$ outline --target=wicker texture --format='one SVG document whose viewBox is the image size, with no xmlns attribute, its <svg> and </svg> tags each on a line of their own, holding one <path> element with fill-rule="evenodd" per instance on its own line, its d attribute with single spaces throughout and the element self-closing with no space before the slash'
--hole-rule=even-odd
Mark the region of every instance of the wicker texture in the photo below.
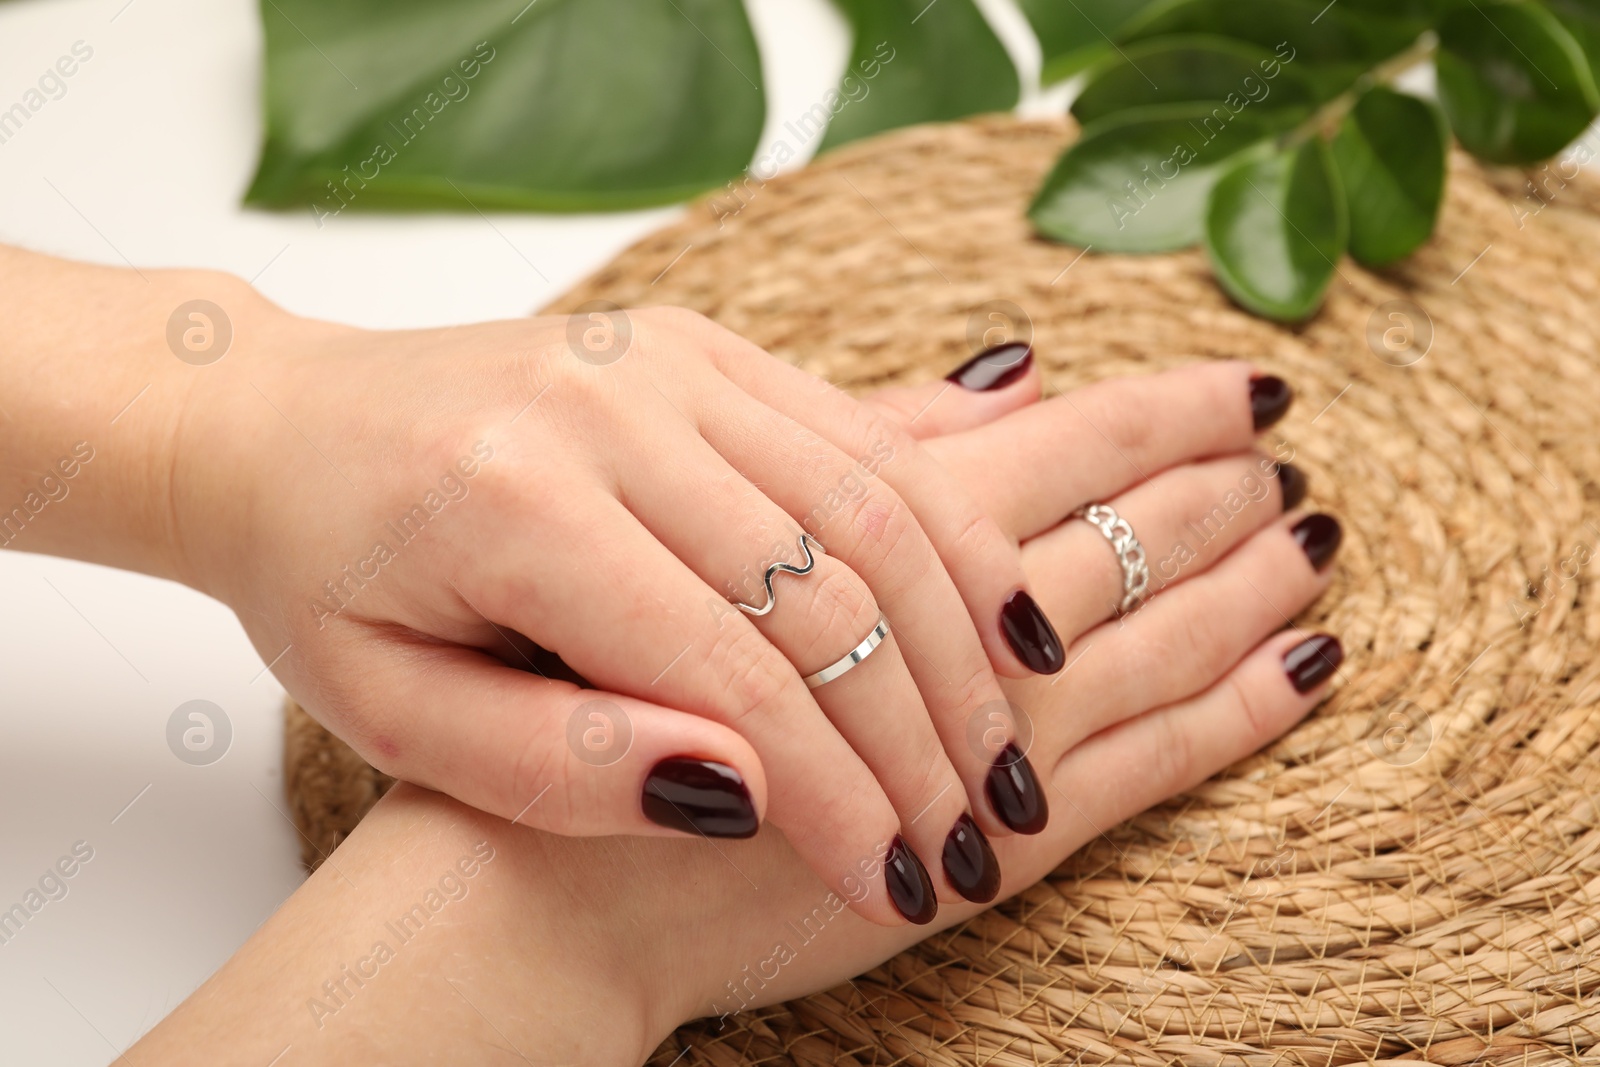
<svg viewBox="0 0 1600 1067">
<path fill-rule="evenodd" d="M 802 172 L 747 190 L 743 209 L 727 193 L 629 250 L 551 309 L 565 312 L 588 300 L 691 306 L 812 371 L 855 386 L 935 378 L 969 354 L 969 316 L 988 301 L 1010 301 L 1031 316 L 1037 355 L 1053 388 L 1210 357 L 1248 357 L 1294 384 L 1299 400 L 1280 428 L 1311 478 L 1314 506 L 1337 514 L 1347 529 L 1335 586 L 1306 622 L 1340 635 L 1350 655 L 1336 694 L 1286 740 L 1088 845 L 1036 888 L 832 991 L 732 1020 L 725 1030 L 692 1023 L 662 1047 L 654 1063 L 706 1063 L 891 1064 L 1492 1064 L 1600 1062 L 1600 817 L 1600 667 L 1592 653 L 1600 622 L 1592 575 L 1600 509 L 1600 321 L 1595 312 L 1600 194 L 1587 175 L 1528 200 L 1521 173 L 1491 174 L 1457 153 L 1438 235 L 1403 265 L 1379 275 L 1342 262 L 1324 311 L 1295 331 L 1248 316 L 1220 295 L 1199 253 L 1146 258 L 1085 255 L 1032 237 L 1022 209 L 1070 131 L 1060 124 L 994 120 L 909 130 L 844 149 Z M 295 811 L 316 851 L 331 850 L 385 783 L 291 706 L 288 780 Z M 1432 348 L 1379 359 L 1368 337 L 1390 326 L 1386 302 L 1410 299 L 1432 318 Z"/>
</svg>

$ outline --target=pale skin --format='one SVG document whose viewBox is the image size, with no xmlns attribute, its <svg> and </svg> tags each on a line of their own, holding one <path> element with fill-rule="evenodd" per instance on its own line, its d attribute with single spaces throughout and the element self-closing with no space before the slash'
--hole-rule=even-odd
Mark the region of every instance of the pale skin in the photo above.
<svg viewBox="0 0 1600 1067">
<path fill-rule="evenodd" d="M 0 440 L 0 539 L 7 547 L 90 560 L 182 581 L 233 606 L 262 657 L 297 700 L 379 768 L 493 814 L 564 835 L 724 833 L 647 802 L 660 768 L 680 756 L 719 770 L 745 799 L 744 834 L 767 821 L 850 907 L 874 923 L 927 922 L 941 905 L 990 899 L 993 877 L 977 888 L 952 874 L 949 849 L 960 831 L 968 848 L 1044 827 L 1048 797 L 1020 815 L 996 798 L 995 775 L 1037 781 L 1006 700 L 1031 677 L 1000 633 L 998 603 L 1032 587 L 1018 543 L 1047 531 L 1080 504 L 1128 495 L 1128 515 L 1151 540 L 1176 536 L 1155 517 L 1162 493 L 1221 492 L 1230 470 L 1178 478 L 1157 493 L 1133 487 L 1184 459 L 1241 453 L 1252 446 L 1250 366 L 1223 363 L 1181 372 L 1137 394 L 1086 390 L 1073 409 L 1040 404 L 1033 367 L 999 390 L 974 392 L 943 383 L 859 403 L 694 314 L 669 308 L 629 312 L 627 350 L 578 346 L 566 317 L 382 334 L 295 317 L 226 274 L 98 268 L 0 247 L 9 323 L 0 375 L 8 416 Z M 1038 615 L 1060 671 L 1075 640 L 1109 616 L 1118 572 L 1097 532 L 1078 522 L 1063 529 L 1064 571 L 1099 577 Z M 626 763 L 598 767 L 573 741 L 572 725 L 599 699 L 631 729 Z M 808 576 L 779 575 L 780 608 L 755 618 L 730 601 L 766 602 L 757 577 L 775 559 L 798 562 L 800 529 L 827 546 Z M 874 873 L 875 892 L 853 892 L 863 859 L 896 847 L 901 880 L 923 878 L 922 905 L 910 908 Z M 884 613 L 894 633 L 847 677 L 810 689 L 801 677 L 855 646 Z M 555 653 L 595 688 L 543 675 L 529 641 Z M 1010 412 L 1016 421 L 979 428 L 967 453 L 938 435 Z M 989 464 L 1012 469 L 1022 500 L 1000 500 Z M 1201 553 L 1232 544 L 1238 523 Z"/>
<path fill-rule="evenodd" d="M 286 316 L 233 279 L 205 273 L 124 273 L 0 250 L 14 326 L 0 371 L 8 400 L 0 499 L 48 499 L 8 535 L 8 547 L 53 552 L 183 580 L 234 605 L 265 655 L 304 639 L 303 655 L 279 661 L 280 678 L 378 761 L 442 790 L 454 782 L 476 808 L 419 786 L 401 786 L 220 972 L 127 1055 L 130 1061 L 221 1063 L 302 1062 L 485 1061 L 521 1054 L 534 1062 L 637 1063 L 680 1021 L 789 998 L 839 981 L 981 908 L 938 884 L 938 916 L 928 928 L 902 924 L 887 904 L 880 844 L 902 819 L 850 836 L 848 860 L 823 866 L 797 842 L 816 811 L 786 835 L 775 818 L 750 841 L 695 841 L 640 820 L 637 784 L 660 755 L 686 745 L 739 766 L 764 813 L 781 808 L 755 746 L 714 718 L 615 693 L 639 729 L 633 747 L 613 765 L 546 768 L 552 803 L 508 813 L 494 757 L 512 735 L 537 752 L 540 697 L 586 699 L 594 693 L 507 668 L 490 655 L 503 635 L 470 607 L 456 617 L 425 596 L 426 576 L 472 579 L 445 561 L 473 554 L 495 526 L 538 525 L 506 470 L 544 474 L 509 437 L 467 478 L 482 479 L 403 561 L 326 620 L 288 624 L 304 607 L 304 578 L 336 570 L 384 507 L 344 509 L 365 482 L 386 506 L 411 500 L 418 473 L 424 486 L 527 403 L 520 391 L 488 392 L 496 417 L 461 416 L 446 435 L 429 423 L 435 409 L 462 416 L 455 380 L 482 351 L 539 337 L 544 324 L 509 323 L 423 334 L 375 335 Z M 941 384 L 880 394 L 864 406 L 866 424 L 933 468 L 1015 554 L 1020 577 L 1059 626 L 1069 670 L 996 682 L 1017 714 L 929 729 L 922 776 L 978 816 L 955 762 L 985 763 L 1008 740 L 1025 741 L 1055 815 L 1034 834 L 994 833 L 1003 897 L 1026 887 L 1095 833 L 1223 768 L 1286 730 L 1316 703 L 1336 662 L 1305 686 L 1292 666 L 1309 639 L 1283 627 L 1326 587 L 1325 561 L 1306 548 L 1273 459 L 1255 450 L 1246 364 L 1208 364 L 1144 379 L 1109 382 L 1040 404 L 1033 371 L 997 391 L 968 394 Z M 1121 572 L 1098 531 L 1063 518 L 1089 500 L 1109 500 L 1137 527 L 1150 550 L 1159 595 L 1132 617 L 1111 618 Z M 168 309 L 199 295 L 228 307 L 237 345 L 221 362 L 198 367 L 174 358 L 162 339 Z M 881 706 L 909 660 L 876 654 L 841 682 L 839 705 Z M 484 734 L 419 756 L 432 716 L 471 718 Z M 825 798 L 824 814 L 848 823 L 893 789 Z M 666 314 L 664 332 L 729 345 L 699 320 Z M 806 918 L 826 932 L 785 955 L 776 946 Z M 861 770 L 863 734 L 827 756 Z M 825 583 L 815 574 L 788 586 L 799 604 Z M 930 671 L 988 684 L 929 654 Z M 376 717 L 373 708 L 422 707 L 417 719 Z M 838 403 L 820 384 L 796 387 L 819 406 Z M 509 560 L 498 574 L 532 598 Z M 943 827 L 914 846 L 936 854 Z M 1186 531 L 1210 521 L 1206 538 L 1189 546 Z"/>
<path fill-rule="evenodd" d="M 932 927 L 874 925 L 843 907 L 774 828 L 740 842 L 561 837 L 515 826 L 429 791 L 401 785 L 213 978 L 128 1053 L 129 1062 L 213 1064 L 398 1062 L 639 1064 L 681 1021 L 773 1003 L 837 984 L 982 907 L 968 902 L 942 907 Z M 1289 531 L 1297 520 L 1270 481 L 1147 607 L 1125 620 L 1092 624 L 1071 643 L 1075 666 L 1059 678 L 1006 682 L 1008 697 L 1028 711 L 1034 727 L 1033 760 L 1047 772 L 1055 815 L 1043 833 L 996 840 L 1005 897 L 1027 887 L 1095 834 L 1216 772 L 1291 728 L 1325 694 L 1326 681 L 1300 692 L 1286 673 L 1286 657 L 1309 639 L 1284 625 L 1328 584 Z M 1107 415 L 1194 390 L 1193 371 L 1095 387 L 982 425 L 990 412 L 953 409 L 946 429 L 970 428 L 928 443 L 953 470 L 985 471 L 985 502 L 1018 539 L 1030 580 L 1049 609 L 1067 618 L 1083 579 L 1114 581 L 1115 567 L 1083 566 L 1072 527 L 1053 524 L 1032 537 L 1022 533 L 1046 514 L 1037 462 L 999 463 L 1004 456 L 1043 459 L 1051 422 L 1071 425 L 1070 406 Z M 1161 472 L 1118 500 L 1148 528 L 1177 531 L 1262 468 L 1254 452 L 1213 455 L 1197 438 L 1180 447 L 1156 433 L 1127 456 Z M 431 917 L 398 935 L 394 923 L 444 885 Z M 881 397 L 887 410 L 899 410 L 906 395 Z"/>
<path fill-rule="evenodd" d="M 0 425 L 5 499 L 17 502 L 6 546 L 91 560 L 182 581 L 233 606 L 262 657 L 303 705 L 380 768 L 506 818 L 565 834 L 751 834 L 763 819 L 782 827 L 818 875 L 841 887 L 856 858 L 901 835 L 937 876 L 944 839 L 968 813 L 992 837 L 1012 832 L 985 796 L 986 756 L 961 742 L 968 719 L 1003 699 L 998 677 L 1032 675 L 1001 630 L 1001 606 L 1028 588 L 1016 545 L 902 425 L 687 311 L 631 311 L 625 353 L 574 342 L 566 317 L 379 334 L 287 315 L 236 279 L 215 273 L 101 269 L 0 249 L 11 322 L 0 381 L 13 420 Z M 743 799 L 737 826 L 673 823 L 683 807 L 643 804 L 664 761 L 680 758 L 718 770 Z M 569 723 L 595 698 L 623 710 L 644 763 L 637 775 L 598 774 L 569 741 Z M 747 616 L 731 602 L 766 603 L 759 577 L 771 561 L 798 561 L 802 528 L 827 548 L 804 583 L 785 578 L 783 610 Z M 858 643 L 884 612 L 897 632 L 850 683 L 810 690 L 801 679 Z M 598 688 L 587 691 L 529 670 L 524 638 L 553 652 Z M 878 923 L 906 921 L 881 895 L 853 906 Z M 938 899 L 962 899 L 941 876 Z"/>
</svg>

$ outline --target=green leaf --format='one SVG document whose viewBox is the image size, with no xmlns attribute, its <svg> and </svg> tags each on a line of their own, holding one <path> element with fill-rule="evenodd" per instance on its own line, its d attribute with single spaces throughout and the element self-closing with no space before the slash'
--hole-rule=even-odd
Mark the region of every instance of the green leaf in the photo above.
<svg viewBox="0 0 1600 1067">
<path fill-rule="evenodd" d="M 1224 174 L 1212 190 L 1205 221 L 1205 244 L 1219 282 L 1244 308 L 1281 321 L 1299 321 L 1317 310 L 1346 245 L 1347 232 L 1344 200 L 1326 143 L 1314 137 L 1294 149 L 1243 158 Z"/>
<path fill-rule="evenodd" d="M 1549 157 L 1578 137 L 1600 109 L 1600 100 L 1587 58 L 1572 36 L 1548 10 L 1526 0 L 1495 2 L 1482 1 L 1453 9 L 1439 25 L 1440 48 L 1436 63 L 1440 99 L 1458 139 L 1468 151 L 1491 162 L 1514 164 L 1535 162 Z"/>
<path fill-rule="evenodd" d="M 1165 0 L 1147 8 L 1127 24 L 1121 39 L 1129 42 L 1176 34 L 1208 33 L 1235 39 L 1274 51 L 1284 62 L 1317 64 L 1372 63 L 1402 51 L 1411 44 L 1425 27 L 1423 22 L 1370 15 L 1356 16 L 1344 10 L 1344 4 L 1327 5 L 1306 0 Z"/>
<path fill-rule="evenodd" d="M 950 120 L 984 112 L 1011 110 L 1021 96 L 1018 75 L 1004 47 L 972 0 L 835 0 L 853 25 L 854 41 L 851 59 L 837 97 L 812 108 L 809 114 L 832 113 L 820 151 L 889 129 L 918 123 Z"/>
<path fill-rule="evenodd" d="M 1084 125 L 1133 107 L 1212 100 L 1224 101 L 1233 109 L 1247 108 L 1257 111 L 1296 111 L 1279 119 L 1289 125 L 1308 112 L 1315 99 L 1307 84 L 1270 52 L 1248 44 L 1203 34 L 1146 40 L 1127 47 L 1090 70 L 1088 83 L 1071 105 L 1072 114 Z"/>
<path fill-rule="evenodd" d="M 1595 0 L 1547 0 L 1547 5 L 1577 42 L 1587 58 L 1593 80 L 1600 86 L 1600 3 Z"/>
<path fill-rule="evenodd" d="M 1020 4 L 1040 42 L 1043 56 L 1042 83 L 1048 85 L 1070 77 L 1112 52 L 1113 42 L 1127 23 L 1156 0 L 1020 0 Z"/>
<path fill-rule="evenodd" d="M 1363 20 L 1375 16 L 1407 19 L 1416 21 L 1428 26 L 1434 26 L 1449 9 L 1464 0 L 1339 0 L 1341 6 L 1347 8 L 1351 17 Z"/>
<path fill-rule="evenodd" d="M 1331 145 L 1348 209 L 1351 254 L 1368 266 L 1383 266 L 1411 253 L 1432 234 L 1442 199 L 1446 175 L 1449 132 L 1444 116 L 1433 103 L 1384 88 L 1375 88 L 1362 97 L 1343 123 Z"/>
<path fill-rule="evenodd" d="M 349 207 L 570 210 L 607 210 L 678 201 L 726 181 L 748 165 L 766 118 L 760 58 L 740 0 L 452 0 L 263 0 L 266 41 L 266 140 L 248 201 L 277 206 L 309 205 L 320 220 Z"/>
<path fill-rule="evenodd" d="M 1107 252 L 1159 252 L 1188 247 L 1201 241 L 1207 193 L 1230 160 L 1271 136 L 1271 128 L 1246 110 L 1234 115 L 1224 104 L 1194 103 L 1137 109 L 1086 127 L 1081 137 L 1062 155 L 1036 195 L 1028 214 L 1040 231 L 1050 237 Z"/>
</svg>

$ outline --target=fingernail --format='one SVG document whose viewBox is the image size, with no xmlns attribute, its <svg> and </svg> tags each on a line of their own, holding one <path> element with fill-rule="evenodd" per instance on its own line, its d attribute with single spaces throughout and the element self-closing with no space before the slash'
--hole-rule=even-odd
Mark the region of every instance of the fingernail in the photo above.
<svg viewBox="0 0 1600 1067">
<path fill-rule="evenodd" d="M 1326 634 L 1318 634 L 1296 645 L 1285 653 L 1283 662 L 1288 678 L 1298 693 L 1305 694 L 1314 689 L 1334 674 L 1344 657 L 1342 646 L 1337 638 Z"/>
<path fill-rule="evenodd" d="M 1287 512 L 1300 504 L 1307 494 L 1308 480 L 1304 472 L 1291 463 L 1280 463 L 1278 470 L 1282 500 L 1283 511 Z"/>
<path fill-rule="evenodd" d="M 1064 666 L 1064 649 L 1054 629 L 1031 596 L 1024 590 L 1017 590 L 1004 603 L 1001 615 L 1002 630 L 1012 650 L 1027 667 L 1038 674 L 1054 674 Z"/>
<path fill-rule="evenodd" d="M 687 757 L 671 757 L 656 764 L 645 781 L 641 802 L 644 815 L 658 825 L 686 832 L 721 838 L 749 838 L 760 828 L 753 802 L 740 774 L 733 768 L 717 762 Z"/>
<path fill-rule="evenodd" d="M 1251 379 L 1249 385 L 1254 428 L 1259 431 L 1277 423 L 1289 409 L 1294 393 L 1284 380 L 1275 376 L 1259 376 Z"/>
<path fill-rule="evenodd" d="M 914 924 L 923 925 L 930 923 L 937 913 L 937 902 L 933 886 L 925 868 L 900 835 L 895 835 L 885 859 L 885 876 L 890 899 L 903 917 Z"/>
<path fill-rule="evenodd" d="M 1342 527 L 1331 515 L 1319 513 L 1307 516 L 1292 527 L 1292 534 L 1309 559 L 1314 569 L 1321 571 L 1332 559 L 1342 542 Z"/>
<path fill-rule="evenodd" d="M 986 791 L 993 808 L 1003 823 L 1015 832 L 1034 835 L 1043 830 L 1048 820 L 1048 805 L 1029 760 L 1014 743 L 1008 743 L 987 774 Z"/>
<path fill-rule="evenodd" d="M 968 814 L 963 813 L 955 823 L 943 846 L 942 859 L 944 871 L 951 884 L 967 900 L 980 903 L 987 903 L 996 897 L 1000 883 L 1000 872 L 998 864 L 988 840 Z"/>
<path fill-rule="evenodd" d="M 973 391 L 988 391 L 1003 388 L 1019 379 L 1026 373 L 1032 362 L 1031 345 L 1021 342 L 1012 342 L 991 347 L 979 353 L 947 376 L 947 380 Z"/>
</svg>

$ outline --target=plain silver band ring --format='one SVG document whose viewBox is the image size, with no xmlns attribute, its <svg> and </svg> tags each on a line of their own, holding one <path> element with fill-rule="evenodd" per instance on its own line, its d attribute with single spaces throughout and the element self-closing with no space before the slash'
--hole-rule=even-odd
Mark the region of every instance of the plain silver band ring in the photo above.
<svg viewBox="0 0 1600 1067">
<path fill-rule="evenodd" d="M 859 644 L 838 661 L 810 675 L 804 677 L 805 684 L 810 688 L 815 689 L 838 678 L 866 659 L 879 645 L 890 632 L 889 622 L 880 612 L 877 624 Z"/>
<path fill-rule="evenodd" d="M 776 600 L 773 585 L 773 577 L 780 572 L 804 577 L 815 569 L 815 558 L 811 552 L 814 545 L 817 555 L 827 555 L 825 548 L 807 533 L 802 532 L 800 536 L 800 546 L 805 556 L 805 564 L 801 567 L 796 567 L 786 562 L 777 562 L 766 568 L 763 578 L 763 583 L 766 593 L 766 603 L 758 609 L 735 599 L 734 604 L 746 614 L 756 617 L 762 617 L 771 612 L 775 606 Z"/>
<path fill-rule="evenodd" d="M 1123 594 L 1115 613 L 1120 617 L 1136 609 L 1149 595 L 1150 577 L 1145 550 L 1126 520 L 1111 505 L 1092 503 L 1077 509 L 1070 517 L 1082 519 L 1099 530 L 1110 544 L 1117 557 L 1122 574 Z"/>
</svg>

